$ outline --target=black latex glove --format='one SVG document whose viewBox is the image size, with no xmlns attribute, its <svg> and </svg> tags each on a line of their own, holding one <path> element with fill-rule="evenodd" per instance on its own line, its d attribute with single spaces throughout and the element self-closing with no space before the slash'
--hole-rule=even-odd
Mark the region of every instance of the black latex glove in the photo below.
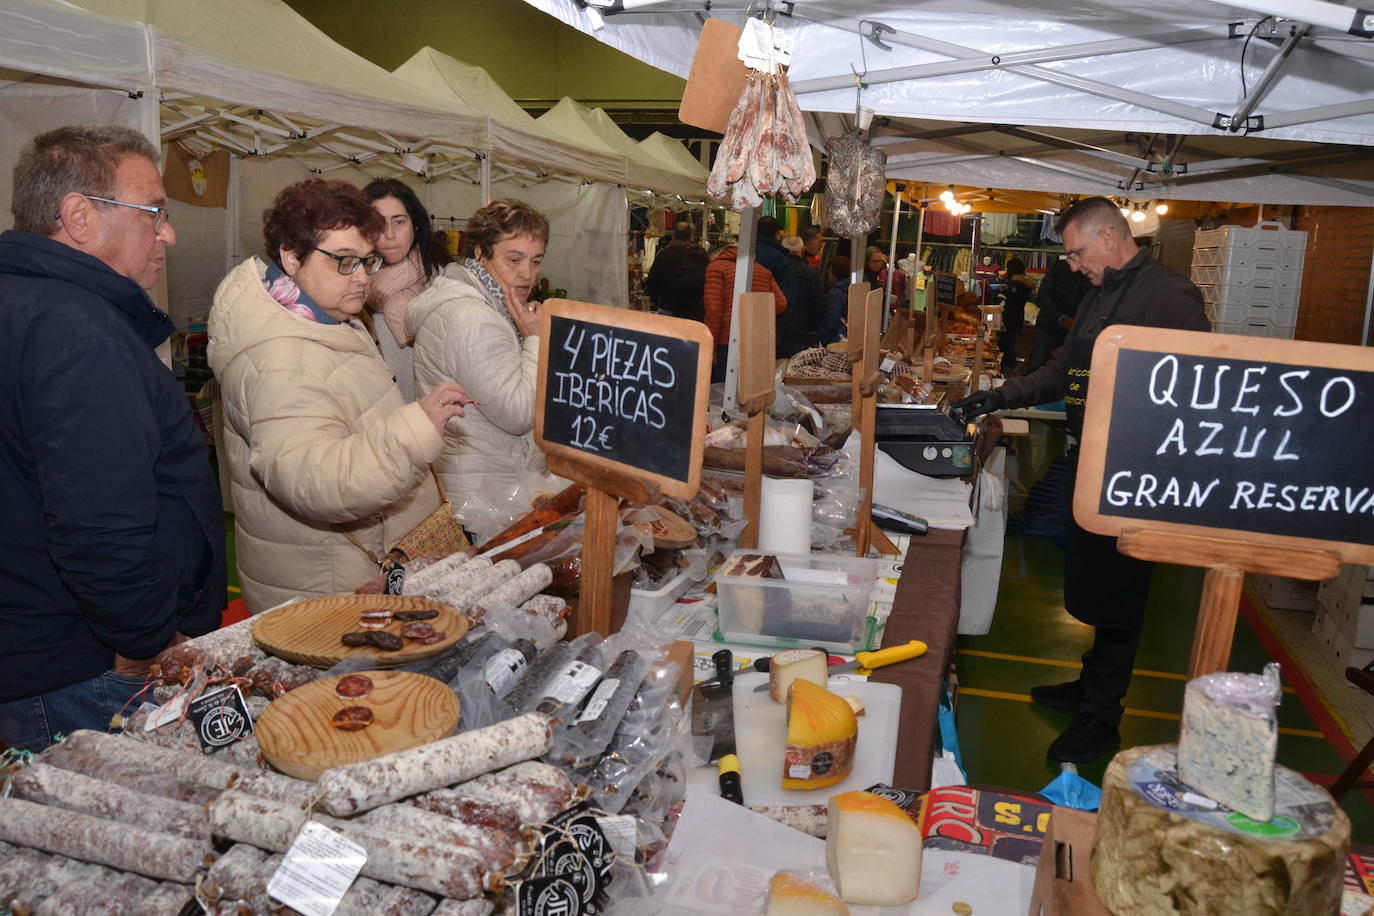
<svg viewBox="0 0 1374 916">
<path fill-rule="evenodd" d="M 988 389 L 976 393 L 952 405 L 951 409 L 959 414 L 966 421 L 971 421 L 982 415 L 1004 408 L 1006 404 L 1006 398 L 999 389 Z"/>
</svg>

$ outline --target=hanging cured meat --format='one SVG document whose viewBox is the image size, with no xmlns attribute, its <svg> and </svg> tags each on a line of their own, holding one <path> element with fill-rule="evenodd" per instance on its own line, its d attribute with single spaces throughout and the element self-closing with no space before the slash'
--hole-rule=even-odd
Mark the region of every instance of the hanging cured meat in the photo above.
<svg viewBox="0 0 1374 916">
<path fill-rule="evenodd" d="M 857 131 L 851 131 L 830 139 L 826 143 L 830 159 L 827 187 L 828 228 L 841 238 L 862 238 L 878 226 L 886 189 L 886 154 L 868 145 Z"/>
<path fill-rule="evenodd" d="M 707 187 L 713 197 L 730 196 L 732 209 L 740 211 L 760 205 L 765 197 L 779 195 L 793 203 L 815 183 L 816 173 L 800 109 L 783 70 L 771 75 L 751 68 L 742 94 L 729 119 Z"/>
</svg>

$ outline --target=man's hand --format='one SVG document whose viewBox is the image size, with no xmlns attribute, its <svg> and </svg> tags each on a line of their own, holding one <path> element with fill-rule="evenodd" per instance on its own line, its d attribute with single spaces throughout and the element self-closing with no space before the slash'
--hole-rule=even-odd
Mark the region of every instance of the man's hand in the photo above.
<svg viewBox="0 0 1374 916">
<path fill-rule="evenodd" d="M 149 672 L 154 659 L 138 660 L 130 659 L 120 655 L 116 654 L 113 669 L 115 673 L 127 676 L 146 678 Z M 164 649 L 188 641 L 189 637 L 179 632 L 175 632 L 172 638 Z"/>
<path fill-rule="evenodd" d="M 967 421 L 971 421 L 979 416 L 999 410 L 1006 406 L 1006 398 L 999 389 L 990 389 L 977 392 L 969 397 L 951 405 L 951 409 L 958 412 Z"/>
</svg>

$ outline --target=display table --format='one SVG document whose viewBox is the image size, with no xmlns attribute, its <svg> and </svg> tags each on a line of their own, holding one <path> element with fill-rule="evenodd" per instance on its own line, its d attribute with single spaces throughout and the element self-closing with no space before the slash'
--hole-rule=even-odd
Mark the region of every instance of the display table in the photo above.
<svg viewBox="0 0 1374 916">
<path fill-rule="evenodd" d="M 930 786 L 933 749 L 936 743 L 938 710 L 941 679 L 952 657 L 960 609 L 960 570 L 964 531 L 931 529 L 926 536 L 912 538 L 907 551 L 892 610 L 881 641 L 884 648 L 918 638 L 927 644 L 928 652 L 919 658 L 875 670 L 870 680 L 898 685 L 903 689 L 897 751 L 893 784 L 905 789 L 926 790 Z"/>
</svg>

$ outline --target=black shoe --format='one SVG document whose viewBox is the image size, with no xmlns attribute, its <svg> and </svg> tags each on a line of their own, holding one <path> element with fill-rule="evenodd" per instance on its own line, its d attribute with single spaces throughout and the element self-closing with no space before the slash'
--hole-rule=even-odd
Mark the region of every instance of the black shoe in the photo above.
<svg viewBox="0 0 1374 916">
<path fill-rule="evenodd" d="M 1084 698 L 1084 690 L 1080 681 L 1075 681 L 1052 685 L 1042 685 L 1030 688 L 1030 696 L 1033 702 L 1050 708 L 1078 712 Z"/>
<path fill-rule="evenodd" d="M 1060 762 L 1085 763 L 1117 750 L 1121 742 L 1119 728 L 1095 718 L 1090 713 L 1080 713 L 1076 720 L 1048 747 L 1047 754 L 1051 759 Z"/>
</svg>

